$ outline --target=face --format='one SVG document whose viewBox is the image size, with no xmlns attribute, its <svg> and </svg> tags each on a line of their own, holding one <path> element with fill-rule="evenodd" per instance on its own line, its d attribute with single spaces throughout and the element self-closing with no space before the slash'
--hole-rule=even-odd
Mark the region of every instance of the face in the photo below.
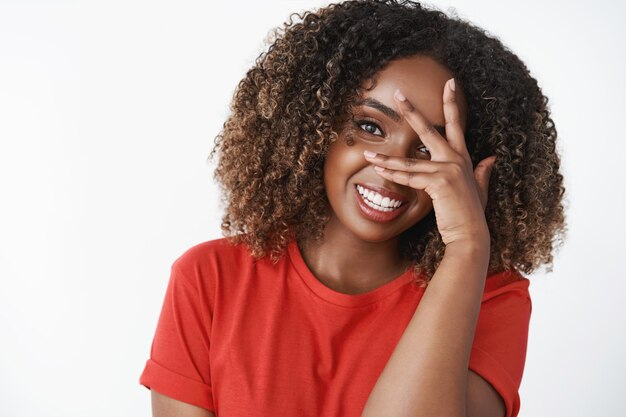
<svg viewBox="0 0 626 417">
<path fill-rule="evenodd" d="M 419 136 L 400 114 L 393 97 L 395 90 L 399 88 L 445 139 L 445 120 L 443 110 L 443 94 L 445 82 L 454 76 L 448 69 L 429 57 L 421 55 L 415 55 L 392 61 L 374 76 L 376 83 L 373 89 L 364 91 L 360 98 L 363 102 L 355 110 L 352 117 L 342 129 L 338 139 L 330 145 L 324 167 L 324 182 L 328 198 L 333 211 L 330 224 L 342 228 L 365 241 L 378 242 L 395 238 L 425 217 L 432 209 L 432 201 L 426 192 L 393 182 L 377 174 L 373 165 L 364 158 L 363 151 L 367 150 L 397 157 L 429 159 L 429 153 L 422 143 Z M 386 209 L 382 211 L 364 204 L 358 192 L 359 186 L 378 190 L 383 198 L 387 191 L 403 203 L 394 210 Z M 463 131 L 466 127 L 467 103 L 457 81 L 457 98 Z M 368 88 L 372 86 L 372 79 L 361 85 Z M 346 142 L 349 136 L 353 140 L 350 146 Z M 375 194 L 365 191 L 369 197 L 375 198 Z"/>
</svg>

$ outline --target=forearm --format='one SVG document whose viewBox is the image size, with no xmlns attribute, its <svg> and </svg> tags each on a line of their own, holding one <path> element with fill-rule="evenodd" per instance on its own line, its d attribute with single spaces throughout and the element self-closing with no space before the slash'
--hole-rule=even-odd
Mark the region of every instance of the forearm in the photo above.
<svg viewBox="0 0 626 417">
<path fill-rule="evenodd" d="M 434 416 L 457 417 L 465 416 L 466 393 L 469 359 L 483 293 L 489 260 L 489 243 L 483 245 L 467 244 L 454 242 L 448 245 L 439 267 L 429 283 L 413 316 L 373 389 L 362 413 L 362 417 L 405 417 Z"/>
</svg>

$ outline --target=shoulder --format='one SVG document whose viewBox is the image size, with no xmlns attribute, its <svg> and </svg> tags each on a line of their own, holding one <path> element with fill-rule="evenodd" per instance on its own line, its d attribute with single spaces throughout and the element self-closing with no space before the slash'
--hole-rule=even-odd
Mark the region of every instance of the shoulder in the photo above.
<svg viewBox="0 0 626 417">
<path fill-rule="evenodd" d="M 173 263 L 173 268 L 177 268 L 184 272 L 187 271 L 196 271 L 208 268 L 222 268 L 251 261 L 252 258 L 247 248 L 244 244 L 232 244 L 224 237 L 210 240 L 195 244 L 185 250 L 177 257 Z"/>
<path fill-rule="evenodd" d="M 231 280 L 239 276 L 241 271 L 248 269 L 254 260 L 245 244 L 232 244 L 225 238 L 217 238 L 195 244 L 184 250 L 173 262 L 171 266 L 172 277 L 177 281 L 182 281 L 209 294 L 213 293 L 218 282 L 223 282 L 223 277 L 227 277 Z"/>
<path fill-rule="evenodd" d="M 485 284 L 483 302 L 503 295 L 516 296 L 530 299 L 529 287 L 530 285 L 530 280 L 522 275 L 519 271 L 512 269 L 495 273 L 488 275 Z"/>
</svg>

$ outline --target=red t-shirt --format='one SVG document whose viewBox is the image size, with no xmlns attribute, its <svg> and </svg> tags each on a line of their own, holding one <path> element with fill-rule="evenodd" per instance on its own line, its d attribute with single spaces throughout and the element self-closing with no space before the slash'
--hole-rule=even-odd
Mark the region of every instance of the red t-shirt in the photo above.
<svg viewBox="0 0 626 417">
<path fill-rule="evenodd" d="M 143 385 L 169 397 L 213 411 L 218 417 L 271 416 L 359 417 L 376 382 L 415 311 L 425 290 L 412 283 L 414 276 L 410 270 L 390 282 L 367 293 L 351 295 L 334 291 L 317 280 L 305 263 L 294 239 L 289 245 L 287 253 L 275 265 L 266 257 L 255 262 L 244 244 L 230 245 L 224 237 L 198 244 L 189 249 L 173 263 L 165 298 L 147 362 L 138 382 Z M 503 272 L 487 278 L 468 368 L 483 376 L 500 394 L 506 405 L 506 417 L 517 416 L 520 406 L 518 391 L 524 370 L 531 305 L 528 279 L 515 272 Z"/>
</svg>

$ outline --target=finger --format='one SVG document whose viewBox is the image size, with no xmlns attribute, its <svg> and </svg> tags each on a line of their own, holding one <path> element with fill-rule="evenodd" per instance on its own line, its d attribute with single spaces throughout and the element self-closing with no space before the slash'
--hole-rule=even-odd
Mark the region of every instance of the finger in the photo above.
<svg viewBox="0 0 626 417">
<path fill-rule="evenodd" d="M 419 159 L 395 157 L 373 152 L 374 156 L 368 155 L 364 150 L 364 155 L 365 159 L 378 166 L 394 170 L 414 172 L 427 172 L 431 173 L 436 172 L 440 169 L 441 162 Z"/>
<path fill-rule="evenodd" d="M 460 121 L 460 114 L 455 91 L 452 87 L 454 83 L 454 78 L 449 79 L 444 86 L 443 101 L 443 107 L 445 120 L 445 126 L 446 138 L 450 146 L 457 152 L 469 161 L 471 159 L 468 151 L 466 145 L 464 133 Z"/>
<path fill-rule="evenodd" d="M 496 156 L 494 155 L 484 159 L 478 163 L 474 171 L 474 174 L 481 199 L 481 202 L 484 210 L 487 204 L 489 183 L 492 170 L 496 160 Z"/>
<path fill-rule="evenodd" d="M 411 187 L 411 188 L 424 190 L 433 183 L 433 178 L 436 173 L 418 172 L 412 172 L 393 170 L 377 166 L 373 167 L 377 173 L 384 178 L 390 179 L 393 182 Z"/>
<path fill-rule="evenodd" d="M 432 125 L 409 101 L 401 92 L 398 88 L 394 95 L 394 97 L 402 114 L 420 138 L 425 146 L 428 147 L 432 157 L 438 159 L 447 155 L 449 151 L 449 146 L 446 141 Z"/>
</svg>

